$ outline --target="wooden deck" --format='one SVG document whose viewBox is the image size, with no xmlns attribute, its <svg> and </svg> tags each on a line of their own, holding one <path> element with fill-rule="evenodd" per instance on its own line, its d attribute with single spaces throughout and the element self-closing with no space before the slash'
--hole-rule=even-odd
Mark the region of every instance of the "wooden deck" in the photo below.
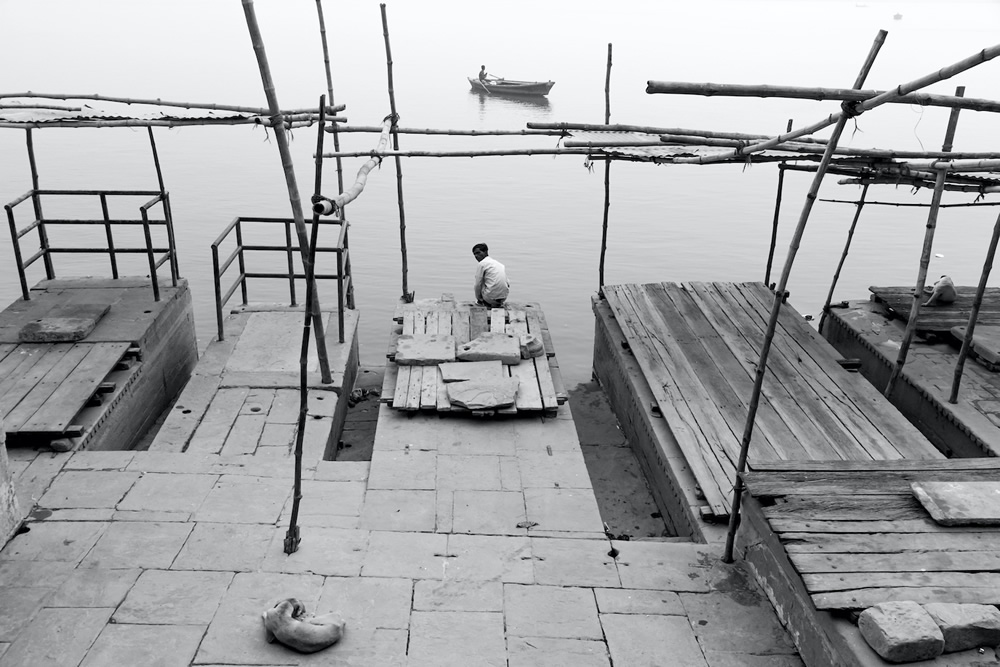
<svg viewBox="0 0 1000 667">
<path fill-rule="evenodd" d="M 541 411 L 552 415 L 567 398 L 544 314 L 537 303 L 508 303 L 505 308 L 491 309 L 457 301 L 445 294 L 441 299 L 428 299 L 399 305 L 396 310 L 387 355 L 388 361 L 380 400 L 396 409 L 409 411 L 424 410 L 442 412 L 469 412 L 465 409 L 451 404 L 438 366 L 400 366 L 395 363 L 396 340 L 402 334 L 445 334 L 454 336 L 457 345 L 461 345 L 488 331 L 517 334 L 536 333 L 542 338 L 547 355 L 504 367 L 505 372 L 520 379 L 515 406 L 497 411 L 506 414 Z"/>
<path fill-rule="evenodd" d="M 766 462 L 744 475 L 746 487 L 739 540 L 741 549 L 793 633 L 808 638 L 809 647 L 798 646 L 807 664 L 834 664 L 826 658 L 813 663 L 817 654 L 838 656 L 837 664 L 870 664 L 863 659 L 872 654 L 845 615 L 884 601 L 900 600 L 1000 605 L 1000 526 L 943 526 L 935 523 L 910 490 L 912 481 L 996 481 L 1000 473 L 998 459 L 950 459 L 945 460 L 866 462 Z M 939 658 L 946 663 L 956 656 Z"/>
<path fill-rule="evenodd" d="M 657 413 L 665 420 L 695 478 L 711 519 L 728 517 L 736 466 L 758 359 L 773 297 L 762 283 L 689 283 L 604 286 L 606 299 L 653 396 Z M 840 366 L 841 356 L 786 303 L 781 309 L 779 324 L 772 346 L 750 452 L 750 468 L 767 461 L 935 459 L 943 456 L 861 376 Z"/>
<path fill-rule="evenodd" d="M 149 450 L 158 452 L 287 457 L 294 441 L 300 401 L 299 357 L 303 314 L 301 308 L 267 304 L 252 304 L 234 310 L 225 320 L 224 341 L 214 340 L 205 351 L 188 382 L 150 444 Z M 352 390 L 358 367 L 357 310 L 345 311 L 345 343 L 339 343 L 336 312 L 323 311 L 327 346 L 333 383 L 325 384 L 321 381 L 315 343 L 310 344 L 308 419 L 305 426 L 304 445 L 309 460 L 332 459 L 346 418 L 347 400 L 339 400 Z"/>
<path fill-rule="evenodd" d="M 961 318 L 961 313 L 947 316 L 943 309 L 934 313 L 938 335 L 914 339 L 892 400 L 897 409 L 919 428 L 937 447 L 951 456 L 976 457 L 1000 455 L 1000 375 L 970 357 L 965 364 L 957 404 L 948 402 L 961 341 L 948 332 Z M 832 310 L 823 334 L 837 350 L 845 356 L 859 359 L 861 372 L 877 388 L 884 388 L 897 358 L 907 320 L 894 318 L 883 300 L 850 302 L 847 306 Z M 960 322 L 964 328 L 967 319 Z"/>
<path fill-rule="evenodd" d="M 183 281 L 177 287 L 161 286 L 161 301 L 154 302 L 149 280 L 136 278 L 110 279 L 82 278 L 41 281 L 31 292 L 29 301 L 18 299 L 0 314 L 0 411 L 11 446 L 51 444 L 58 447 L 127 448 L 158 415 L 186 380 L 197 355 L 189 294 Z M 25 332 L 43 322 L 59 323 L 79 312 L 104 312 L 91 331 L 73 331 L 72 342 L 24 342 Z M 121 405 L 118 416 L 111 414 Z"/>
<path fill-rule="evenodd" d="M 954 303 L 921 308 L 917 321 L 917 332 L 921 334 L 948 334 L 953 326 L 967 326 L 977 288 L 973 286 L 956 286 L 957 297 Z M 874 301 L 882 305 L 885 313 L 892 318 L 900 319 L 904 322 L 908 321 L 912 306 L 914 289 L 912 285 L 907 287 L 899 286 L 890 286 L 886 287 L 874 286 L 869 287 Z M 977 321 L 979 325 L 990 326 L 1000 325 L 1000 288 L 986 288 Z"/>
</svg>

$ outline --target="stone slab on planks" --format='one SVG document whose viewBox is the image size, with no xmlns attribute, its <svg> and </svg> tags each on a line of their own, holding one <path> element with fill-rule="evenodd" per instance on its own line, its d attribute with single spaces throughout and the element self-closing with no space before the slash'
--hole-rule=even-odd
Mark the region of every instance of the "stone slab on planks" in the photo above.
<svg viewBox="0 0 1000 667">
<path fill-rule="evenodd" d="M 1000 326 L 988 325 L 976 325 L 970 347 L 974 353 L 975 359 L 991 371 L 1000 371 Z M 956 326 L 951 329 L 951 335 L 959 341 L 964 341 L 967 327 L 963 326 Z"/>
<path fill-rule="evenodd" d="M 862 635 L 871 648 L 884 659 L 894 663 L 911 662 L 935 658 L 943 652 L 944 638 L 940 629 L 931 616 L 918 604 L 912 601 L 894 601 L 877 604 L 863 611 L 859 616 L 858 627 Z"/>
<path fill-rule="evenodd" d="M 506 407 L 514 405 L 520 379 L 515 377 L 505 377 L 492 381 L 474 381 L 454 382 L 446 384 L 449 401 L 453 404 L 472 410 L 481 410 Z"/>
<path fill-rule="evenodd" d="M 441 371 L 444 383 L 464 381 L 489 381 L 498 380 L 503 377 L 502 364 L 499 360 L 443 363 L 439 367 Z"/>
<path fill-rule="evenodd" d="M 459 348 L 456 355 L 459 360 L 466 361 L 480 361 L 499 360 L 506 365 L 515 365 L 521 362 L 521 348 L 518 336 L 512 334 L 495 332 L 484 332 Z"/>
<path fill-rule="evenodd" d="M 522 359 L 529 359 L 544 356 L 546 353 L 542 339 L 538 335 L 529 333 L 522 333 L 519 337 L 519 342 Z"/>
<path fill-rule="evenodd" d="M 425 366 L 441 364 L 455 361 L 455 341 L 454 336 L 445 334 L 405 334 L 398 337 L 395 358 L 396 364 L 402 366 Z"/>
<path fill-rule="evenodd" d="M 936 522 L 942 525 L 1000 525 L 1000 481 L 915 481 L 910 484 L 912 492 Z"/>
<path fill-rule="evenodd" d="M 106 304 L 81 303 L 67 305 L 52 309 L 46 316 L 24 325 L 17 334 L 20 342 L 43 343 L 77 342 L 85 339 L 96 327 L 98 323 L 110 309 L 110 305 Z"/>
</svg>

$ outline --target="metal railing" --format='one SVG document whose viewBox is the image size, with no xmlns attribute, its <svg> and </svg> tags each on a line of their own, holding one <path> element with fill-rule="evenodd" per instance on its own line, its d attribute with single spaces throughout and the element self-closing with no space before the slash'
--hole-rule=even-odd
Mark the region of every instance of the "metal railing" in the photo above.
<svg viewBox="0 0 1000 667">
<path fill-rule="evenodd" d="M 157 269 L 169 261 L 172 285 L 176 287 L 179 274 L 169 195 L 166 191 L 148 190 L 53 190 L 33 189 L 4 206 L 7 215 L 23 299 L 31 300 L 25 270 L 40 258 L 43 262 L 47 279 L 56 279 L 53 254 L 105 254 L 109 256 L 112 278 L 119 279 L 118 255 L 146 254 L 155 302 L 160 300 Z M 42 198 L 54 196 L 95 196 L 100 198 L 102 219 L 46 219 L 42 212 Z M 87 226 L 102 225 L 105 230 L 106 247 L 78 247 L 53 245 L 49 237 L 49 226 Z M 139 206 L 141 219 L 114 219 L 109 215 L 108 197 L 121 197 L 152 196 L 150 200 Z M 145 247 L 121 247 L 116 244 L 112 229 L 117 226 L 135 226 L 142 225 L 145 242 Z M 14 208 L 28 200 L 32 202 L 34 220 L 29 224 L 18 230 Z M 36 229 L 40 249 L 25 260 L 22 252 L 21 239 Z M 151 230 L 155 226 L 166 226 L 167 247 L 157 247 L 153 245 Z M 163 219 L 149 219 L 150 210 L 158 204 L 162 207 Z"/>
<path fill-rule="evenodd" d="M 251 278 L 282 279 L 287 280 L 290 305 L 297 306 L 296 279 L 305 279 L 304 273 L 296 271 L 294 260 L 300 252 L 299 245 L 293 245 L 293 218 L 236 217 L 222 232 L 212 244 L 213 275 L 215 291 L 218 340 L 224 340 L 224 326 L 223 309 L 239 287 L 243 305 L 248 305 L 247 280 Z M 336 273 L 314 273 L 317 280 L 336 280 L 339 340 L 342 344 L 345 340 L 344 318 L 345 294 L 349 293 L 351 281 L 348 249 L 346 244 L 348 224 L 341 219 L 318 219 L 318 225 L 340 227 L 335 246 L 316 246 L 316 267 L 321 264 L 320 253 L 334 253 L 336 257 Z M 284 225 L 285 244 L 280 245 L 244 244 L 244 226 L 248 224 Z M 246 251 L 279 252 L 285 254 L 287 270 L 283 272 L 265 271 L 247 271 Z M 235 235 L 235 248 L 225 259 L 220 261 L 219 248 L 231 234 Z M 222 276 L 236 263 L 239 273 L 226 291 L 222 291 Z"/>
</svg>

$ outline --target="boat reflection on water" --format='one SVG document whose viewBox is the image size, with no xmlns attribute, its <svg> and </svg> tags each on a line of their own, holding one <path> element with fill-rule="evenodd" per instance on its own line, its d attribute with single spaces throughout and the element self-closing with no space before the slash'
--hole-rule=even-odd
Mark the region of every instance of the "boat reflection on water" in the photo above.
<svg viewBox="0 0 1000 667">
<path fill-rule="evenodd" d="M 540 109 L 548 111 L 551 107 L 550 102 L 545 96 L 539 95 L 507 95 L 499 93 L 488 93 L 483 90 L 478 91 L 474 90 L 469 90 L 470 95 L 479 97 L 480 111 L 486 110 L 487 105 L 498 106 L 510 109 Z"/>
</svg>

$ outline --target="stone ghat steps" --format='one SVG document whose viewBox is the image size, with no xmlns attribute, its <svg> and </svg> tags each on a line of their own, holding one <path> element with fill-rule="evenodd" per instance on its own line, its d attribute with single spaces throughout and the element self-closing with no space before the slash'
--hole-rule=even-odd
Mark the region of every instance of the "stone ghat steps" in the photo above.
<svg viewBox="0 0 1000 667">
<path fill-rule="evenodd" d="M 398 306 L 394 318 L 395 324 L 391 333 L 381 400 L 396 409 L 410 411 L 464 412 L 485 415 L 540 411 L 551 416 L 567 397 L 544 314 L 537 303 L 509 303 L 503 308 L 487 308 L 468 303 L 457 303 L 447 294 L 440 299 L 424 300 Z M 450 400 L 447 386 L 439 365 L 411 366 L 397 364 L 395 358 L 399 336 L 419 334 L 435 334 L 453 337 L 458 348 L 486 332 L 505 333 L 513 335 L 534 334 L 542 341 L 545 351 L 543 356 L 523 360 L 515 365 L 504 365 L 502 371 L 504 377 L 517 378 L 519 382 L 513 406 L 493 409 L 470 410 Z"/>
</svg>

